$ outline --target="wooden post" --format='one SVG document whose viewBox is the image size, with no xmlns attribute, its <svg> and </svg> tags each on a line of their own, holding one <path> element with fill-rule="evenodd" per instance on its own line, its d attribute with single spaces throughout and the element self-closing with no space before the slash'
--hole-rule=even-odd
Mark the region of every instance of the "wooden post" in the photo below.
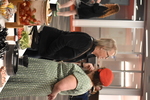
<svg viewBox="0 0 150 100">
<path fill-rule="evenodd" d="M 5 25 L 7 28 L 23 28 L 23 25 L 18 25 L 18 23 L 16 22 L 6 22 Z"/>
</svg>

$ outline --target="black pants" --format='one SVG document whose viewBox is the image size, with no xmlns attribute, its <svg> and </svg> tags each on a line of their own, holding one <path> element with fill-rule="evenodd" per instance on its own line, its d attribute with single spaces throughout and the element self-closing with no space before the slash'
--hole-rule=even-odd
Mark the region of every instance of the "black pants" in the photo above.
<svg viewBox="0 0 150 100">
<path fill-rule="evenodd" d="M 52 11 L 56 11 L 57 9 L 57 4 L 50 4 L 50 8 Z"/>
</svg>

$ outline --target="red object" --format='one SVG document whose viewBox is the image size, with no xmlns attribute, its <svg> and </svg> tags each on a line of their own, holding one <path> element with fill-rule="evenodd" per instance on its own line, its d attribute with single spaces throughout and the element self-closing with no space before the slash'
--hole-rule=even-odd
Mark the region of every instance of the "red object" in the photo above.
<svg viewBox="0 0 150 100">
<path fill-rule="evenodd" d="M 26 25 L 34 25 L 32 26 L 37 25 L 41 24 L 41 22 L 40 22 L 35 18 L 35 14 L 36 10 L 35 8 L 31 9 L 31 2 L 29 1 L 24 1 L 20 3 L 19 8 L 19 20 L 21 24 Z"/>
<path fill-rule="evenodd" d="M 23 28 L 18 28 L 18 38 L 19 40 L 22 36 L 21 37 L 22 31 L 25 29 Z"/>
<path fill-rule="evenodd" d="M 101 83 L 103 84 L 101 85 L 108 86 L 112 83 L 114 76 L 111 70 L 107 68 L 103 68 L 105 69 L 100 69 L 98 70 L 99 74 L 99 78 Z"/>
</svg>

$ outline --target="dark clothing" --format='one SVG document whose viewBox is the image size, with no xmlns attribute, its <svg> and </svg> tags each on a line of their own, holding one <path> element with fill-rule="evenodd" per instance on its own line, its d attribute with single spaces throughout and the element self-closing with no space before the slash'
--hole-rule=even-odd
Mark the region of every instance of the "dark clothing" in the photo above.
<svg viewBox="0 0 150 100">
<path fill-rule="evenodd" d="M 40 57 L 36 55 L 38 55 L 38 52 L 42 58 L 47 59 L 59 61 L 60 60 L 65 60 L 67 62 L 76 62 L 80 60 L 85 59 L 92 57 L 94 57 L 96 56 L 90 53 L 94 51 L 96 44 L 95 46 L 95 42 L 94 38 L 93 40 L 91 39 L 92 37 L 86 33 L 80 32 L 71 32 L 59 30 L 58 29 L 46 26 L 45 26 L 41 32 L 39 34 L 40 38 L 39 41 L 39 49 L 38 47 L 39 52 L 35 51 L 33 51 L 29 49 L 24 53 L 31 56 L 29 57 Z M 70 100 L 88 100 L 88 98 L 89 92 L 88 92 L 84 94 L 79 96 L 74 97 Z M 89 48 L 90 48 L 91 44 L 93 44 L 92 45 L 91 49 L 86 52 L 86 53 L 76 58 L 77 59 L 73 59 L 71 58 L 73 58 L 81 54 Z M 72 60 L 68 60 L 70 59 L 72 59 Z"/>
<path fill-rule="evenodd" d="M 68 100 L 89 100 L 89 92 L 85 92 L 87 93 L 81 95 L 75 96 L 70 96 L 70 99 Z"/>
<path fill-rule="evenodd" d="M 105 10 L 109 9 L 108 8 L 104 6 L 101 6 L 97 3 L 96 3 L 91 6 L 84 4 L 86 3 L 81 2 L 81 4 L 80 4 L 78 9 L 77 7 L 78 14 L 80 19 L 86 19 L 94 17 L 99 17 L 104 14 L 105 14 Z"/>
<path fill-rule="evenodd" d="M 40 33 L 41 36 L 40 37 L 39 52 L 42 57 L 46 59 L 55 60 L 62 60 L 71 62 L 75 62 L 80 60 L 88 58 L 88 56 L 93 57 L 95 56 L 90 53 L 94 50 L 95 46 L 94 41 L 93 43 L 93 38 L 89 35 L 85 33 L 81 32 L 71 32 L 59 30 L 58 29 L 46 26 L 45 26 L 41 32 Z M 79 57 L 75 59 L 74 60 L 73 58 L 80 55 L 84 52 L 86 52 L 84 51 L 88 50 L 86 53 Z M 87 49 L 91 47 L 91 49 L 90 50 Z M 91 46 L 92 44 L 92 48 Z M 71 60 L 72 58 L 73 60 Z"/>
<path fill-rule="evenodd" d="M 91 1 L 89 0 L 81 0 L 81 2 L 87 3 Z"/>
</svg>

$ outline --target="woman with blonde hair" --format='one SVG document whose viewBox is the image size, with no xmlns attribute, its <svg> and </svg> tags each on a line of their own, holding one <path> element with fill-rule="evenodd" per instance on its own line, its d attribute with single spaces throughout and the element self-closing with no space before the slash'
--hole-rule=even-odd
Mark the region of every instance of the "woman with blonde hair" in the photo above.
<svg viewBox="0 0 150 100">
<path fill-rule="evenodd" d="M 117 13 L 118 11 L 119 13 L 120 8 L 118 4 L 104 4 L 104 6 L 108 8 L 105 12 L 105 14 L 100 16 L 99 18 L 104 18 Z"/>
<path fill-rule="evenodd" d="M 76 15 L 76 13 L 79 17 L 79 19 L 85 19 L 95 17 L 104 18 L 117 13 L 119 12 L 120 8 L 118 4 L 100 4 L 101 0 L 97 0 L 95 3 L 95 1 L 91 1 L 92 3 L 93 4 L 89 4 L 82 2 L 84 1 L 81 1 L 77 8 L 73 10 L 64 12 L 57 12 L 56 15 L 59 16 L 64 16 L 69 17 L 67 16 Z M 58 9 L 60 9 L 72 6 L 73 4 L 76 5 L 76 0 L 71 0 L 66 3 L 64 4 L 59 4 L 57 5 Z"/>
<path fill-rule="evenodd" d="M 105 59 L 116 54 L 117 50 L 116 40 L 109 38 L 105 38 L 95 39 L 88 34 L 89 33 L 79 32 L 71 32 L 60 30 L 56 28 L 47 26 L 44 26 L 42 30 L 39 34 L 39 43 L 36 52 L 31 50 L 27 49 L 24 55 L 27 55 L 31 57 L 40 56 L 40 58 L 42 58 L 52 60 L 70 62 L 76 62 L 93 57 L 96 57 L 100 59 Z"/>
</svg>

